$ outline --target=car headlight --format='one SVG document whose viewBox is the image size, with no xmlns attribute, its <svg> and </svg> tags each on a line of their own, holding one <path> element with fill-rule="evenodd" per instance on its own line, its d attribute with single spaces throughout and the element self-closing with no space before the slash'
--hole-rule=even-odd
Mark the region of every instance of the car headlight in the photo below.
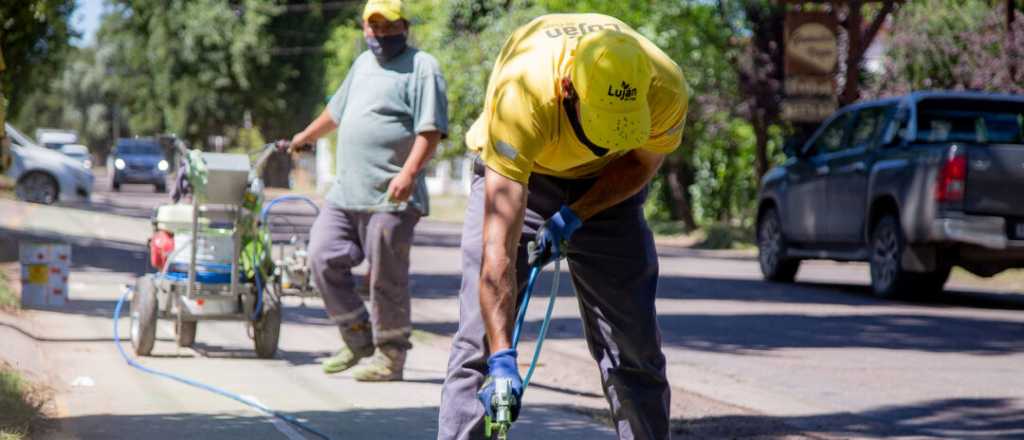
<svg viewBox="0 0 1024 440">
<path fill-rule="evenodd" d="M 92 167 L 92 163 L 91 160 L 87 159 L 84 159 L 82 163 L 83 167 L 88 169 Z"/>
<path fill-rule="evenodd" d="M 121 170 L 123 170 L 126 166 L 126 162 L 122 159 L 119 158 L 114 161 L 114 165 L 116 169 Z"/>
<path fill-rule="evenodd" d="M 169 167 L 169 163 L 165 160 L 162 160 L 158 163 L 157 168 L 161 171 L 167 171 Z"/>
</svg>

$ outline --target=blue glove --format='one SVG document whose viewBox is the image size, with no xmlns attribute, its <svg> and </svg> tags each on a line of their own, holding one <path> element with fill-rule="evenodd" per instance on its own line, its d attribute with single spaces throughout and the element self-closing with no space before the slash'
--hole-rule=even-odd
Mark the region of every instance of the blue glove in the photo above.
<svg viewBox="0 0 1024 440">
<path fill-rule="evenodd" d="M 495 379 L 509 379 L 511 383 L 511 390 L 514 397 L 511 409 L 511 420 L 516 421 L 521 405 L 521 398 L 523 390 L 522 380 L 519 374 L 516 362 L 517 354 L 516 349 L 505 349 L 494 353 L 489 357 L 487 362 L 489 367 L 488 376 L 478 392 L 478 398 L 483 405 L 487 416 L 494 420 L 493 398 L 495 391 Z"/>
<path fill-rule="evenodd" d="M 528 245 L 528 251 L 529 255 L 528 262 L 530 266 L 538 265 L 542 267 L 554 259 L 564 257 L 564 249 L 571 236 L 583 223 L 568 206 L 563 205 L 558 212 L 548 219 L 537 232 L 535 240 Z"/>
</svg>

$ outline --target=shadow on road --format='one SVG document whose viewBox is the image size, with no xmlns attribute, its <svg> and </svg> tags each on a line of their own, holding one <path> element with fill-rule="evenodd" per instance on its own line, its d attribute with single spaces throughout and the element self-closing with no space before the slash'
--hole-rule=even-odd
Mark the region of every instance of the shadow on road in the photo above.
<svg viewBox="0 0 1024 440">
<path fill-rule="evenodd" d="M 23 241 L 35 241 L 58 242 L 70 244 L 72 248 L 72 270 L 77 271 L 99 271 L 124 272 L 140 275 L 149 271 L 148 250 L 145 245 L 127 242 L 78 237 L 45 235 L 14 230 L 4 228 L 0 228 L 0 262 L 18 261 L 18 242 Z"/>
<path fill-rule="evenodd" d="M 977 439 L 1016 439 L 1024 436 L 1024 414 L 1008 399 L 944 399 L 903 406 L 886 406 L 860 413 L 826 413 L 807 416 L 768 418 L 761 416 L 732 415 L 709 417 L 693 420 L 673 421 L 673 433 L 684 438 L 775 438 L 790 435 L 790 425 L 818 433 L 822 433 L 841 438 L 883 438 L 897 436 L 926 436 L 938 438 Z"/>
<path fill-rule="evenodd" d="M 924 402 L 914 405 L 881 407 L 860 413 L 828 413 L 791 417 L 769 417 L 757 415 L 728 415 L 673 421 L 672 430 L 676 437 L 700 439 L 745 438 L 767 439 L 800 437 L 800 430 L 840 437 L 884 438 L 895 436 L 932 436 L 940 438 L 977 439 L 1009 439 L 1024 436 L 1024 416 L 1006 399 L 948 399 Z M 58 421 L 64 432 L 76 434 L 83 438 L 137 438 L 160 439 L 198 438 L 208 439 L 279 438 L 279 434 L 265 417 L 232 413 L 208 414 L 185 413 L 146 415 L 94 415 L 62 418 Z M 296 412 L 288 414 L 333 439 L 368 438 L 428 439 L 436 437 L 437 407 L 402 408 Z M 571 440 L 614 437 L 604 411 L 579 410 L 549 405 L 526 405 L 512 432 L 518 438 Z M 589 420 L 577 416 L 581 413 L 589 415 Z M 263 402 L 273 406 L 273 401 Z"/>
<path fill-rule="evenodd" d="M 246 438 L 250 439 L 283 438 L 266 417 L 250 415 L 252 410 L 239 413 L 203 414 L 189 413 L 176 413 L 145 415 L 95 415 L 63 418 L 59 420 L 62 429 L 83 438 L 137 438 L 160 439 L 200 438 L 205 440 Z M 305 411 L 287 413 L 334 440 L 346 439 L 431 439 L 437 436 L 437 407 L 419 407 L 379 409 L 359 409 L 332 411 Z M 583 418 L 561 406 L 533 405 L 524 408 L 522 415 L 513 428 L 512 434 L 535 439 L 581 440 L 614 437 L 611 429 L 588 419 Z M 273 407 L 273 400 L 265 397 L 263 402 Z M 339 404 L 345 400 L 339 397 Z"/>
</svg>

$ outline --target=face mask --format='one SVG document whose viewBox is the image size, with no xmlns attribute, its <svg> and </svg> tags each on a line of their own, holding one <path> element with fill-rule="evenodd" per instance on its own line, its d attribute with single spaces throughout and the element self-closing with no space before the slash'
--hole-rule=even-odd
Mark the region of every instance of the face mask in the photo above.
<svg viewBox="0 0 1024 440">
<path fill-rule="evenodd" d="M 371 51 L 380 62 L 384 62 L 389 60 L 402 53 L 407 48 L 407 34 L 403 33 L 398 35 L 374 37 L 366 37 L 366 43 Z"/>
</svg>

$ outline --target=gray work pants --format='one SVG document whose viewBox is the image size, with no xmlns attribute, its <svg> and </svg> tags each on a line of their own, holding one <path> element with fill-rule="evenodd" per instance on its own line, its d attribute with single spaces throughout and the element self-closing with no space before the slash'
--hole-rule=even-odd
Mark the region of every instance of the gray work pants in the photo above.
<svg viewBox="0 0 1024 440">
<path fill-rule="evenodd" d="M 328 316 L 342 328 L 368 321 L 372 323 L 373 341 L 376 346 L 387 345 L 408 349 L 411 330 L 409 283 L 409 260 L 414 228 L 421 215 L 415 210 L 399 212 L 368 212 L 345 210 L 326 203 L 311 228 L 308 250 L 313 279 L 324 300 Z M 356 291 L 351 268 L 360 264 L 365 256 L 369 261 L 370 312 Z"/>
<path fill-rule="evenodd" d="M 600 371 L 605 394 L 620 439 L 664 439 L 669 437 L 669 408 L 670 396 L 655 309 L 658 263 L 653 238 L 644 218 L 642 207 L 647 191 L 643 192 L 585 221 L 570 239 L 567 259 L 578 300 L 587 343 Z M 460 324 L 452 343 L 440 407 L 438 439 L 483 439 L 483 407 L 475 395 L 484 379 L 488 350 L 478 296 L 481 264 L 484 181 L 478 165 L 464 222 L 461 247 L 463 276 L 460 294 Z M 530 179 L 527 211 L 517 259 L 517 273 L 521 294 L 526 285 L 526 246 L 542 223 L 562 206 L 578 199 L 593 183 L 593 179 L 569 180 L 534 174 Z"/>
</svg>

